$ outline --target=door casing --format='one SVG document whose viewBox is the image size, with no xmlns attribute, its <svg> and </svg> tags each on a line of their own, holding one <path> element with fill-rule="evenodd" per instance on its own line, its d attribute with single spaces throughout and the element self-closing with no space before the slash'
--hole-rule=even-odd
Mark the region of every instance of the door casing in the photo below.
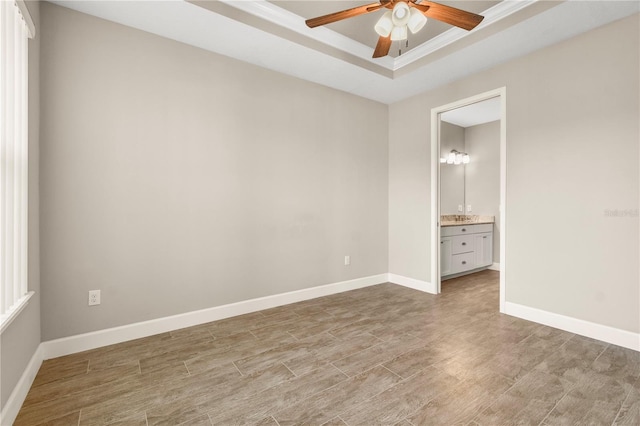
<svg viewBox="0 0 640 426">
<path fill-rule="evenodd" d="M 430 228 L 432 237 L 431 244 L 431 282 L 436 284 L 437 293 L 441 293 L 440 260 L 440 162 L 440 117 L 442 113 L 496 97 L 500 97 L 500 223 L 500 304 L 499 309 L 501 313 L 505 313 L 507 267 L 506 244 L 506 226 L 507 221 L 506 198 L 506 161 L 507 157 L 506 142 L 506 107 L 507 103 L 505 86 L 497 89 L 489 91 L 431 109 L 431 221 Z"/>
</svg>

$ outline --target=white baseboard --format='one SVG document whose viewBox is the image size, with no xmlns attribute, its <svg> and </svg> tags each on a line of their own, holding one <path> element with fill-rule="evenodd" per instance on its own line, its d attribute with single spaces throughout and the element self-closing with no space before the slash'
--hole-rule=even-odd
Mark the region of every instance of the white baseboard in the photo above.
<svg viewBox="0 0 640 426">
<path fill-rule="evenodd" d="M 489 270 L 498 271 L 500 271 L 500 263 L 495 263 L 495 262 L 490 266 L 488 268 Z"/>
<path fill-rule="evenodd" d="M 437 290 L 435 285 L 429 282 L 424 281 L 389 273 L 388 276 L 388 281 L 392 283 L 400 285 L 417 290 L 424 292 L 433 294 L 437 294 Z"/>
<path fill-rule="evenodd" d="M 40 344 L 31 358 L 31 359 L 8 399 L 0 414 L 0 425 L 9 425 L 13 424 L 26 397 L 41 365 L 43 361 L 43 355 L 42 344 Z"/>
<path fill-rule="evenodd" d="M 376 275 L 340 282 L 264 297 L 239 302 L 146 321 L 48 341 L 42 343 L 43 352 L 43 359 L 48 359 L 153 335 L 244 314 L 297 302 L 365 287 L 388 282 L 388 273 Z"/>
<path fill-rule="evenodd" d="M 608 326 L 574 318 L 506 301 L 505 306 L 505 313 L 513 316 L 556 328 L 573 333 L 599 340 L 634 350 L 640 351 L 640 334 L 627 331 Z"/>
</svg>

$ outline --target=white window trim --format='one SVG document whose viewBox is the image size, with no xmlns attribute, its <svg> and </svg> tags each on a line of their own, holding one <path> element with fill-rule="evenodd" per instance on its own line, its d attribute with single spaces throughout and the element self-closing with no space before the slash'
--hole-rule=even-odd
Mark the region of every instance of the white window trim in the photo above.
<svg viewBox="0 0 640 426">
<path fill-rule="evenodd" d="M 11 61 L 4 64 L 0 72 L 8 74 L 2 78 L 2 85 L 8 77 L 7 87 L 0 87 L 0 91 L 7 90 L 10 101 L 3 108 L 22 111 L 17 118 L 12 115 L 5 116 L 0 126 L 2 137 L 2 151 L 9 156 L 3 157 L 1 167 L 8 167 L 9 171 L 2 173 L 3 179 L 2 185 L 7 185 L 11 188 L 8 196 L 3 195 L 3 201 L 11 200 L 8 211 L 4 205 L 0 217 L 11 211 L 9 222 L 5 223 L 4 216 L 1 223 L 3 238 L 2 244 L 11 244 L 13 248 L 10 250 L 11 256 L 8 262 L 1 262 L 5 267 L 10 264 L 10 270 L 14 276 L 12 280 L 11 304 L 0 317 L 0 333 L 1 335 L 26 306 L 35 292 L 28 290 L 28 76 L 28 39 L 35 37 L 35 25 L 23 0 L 16 0 L 12 3 L 4 2 L 3 6 L 16 7 L 24 26 L 16 27 L 13 23 L 10 28 L 17 28 L 21 32 L 26 32 L 26 39 L 16 38 L 16 32 L 7 35 L 9 41 L 20 40 L 23 45 L 17 51 L 18 65 L 14 67 Z M 12 236 L 10 242 L 4 241 L 5 232 Z M 0 271 L 0 280 L 5 278 L 5 271 Z M 3 256 L 7 255 L 4 249 L 11 246 L 2 247 Z M 21 153 L 16 155 L 10 154 L 16 150 Z M 11 126 L 6 125 L 11 119 L 13 123 Z M 13 167 L 19 167 L 16 172 L 12 171 Z M 16 137 L 19 142 L 15 145 Z M 14 191 L 18 193 L 17 199 Z M 3 286 L 0 291 L 5 291 Z M 4 126 L 9 127 L 7 131 Z"/>
<path fill-rule="evenodd" d="M 31 17 L 25 2 L 24 0 L 14 0 L 21 13 L 23 17 L 29 33 L 29 39 L 33 39 L 36 35 L 36 31 L 34 23 Z"/>
<path fill-rule="evenodd" d="M 13 321 L 24 309 L 27 305 L 32 296 L 36 293 L 30 291 L 17 301 L 14 305 L 0 320 L 0 333 L 1 335 L 4 331 Z"/>
</svg>

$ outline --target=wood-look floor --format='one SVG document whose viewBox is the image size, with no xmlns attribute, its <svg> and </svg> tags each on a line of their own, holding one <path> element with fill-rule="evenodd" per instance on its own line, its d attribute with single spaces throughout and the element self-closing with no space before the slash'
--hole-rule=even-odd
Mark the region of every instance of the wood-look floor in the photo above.
<svg viewBox="0 0 640 426">
<path fill-rule="evenodd" d="M 541 425 L 640 425 L 640 353 L 515 318 L 498 313 L 498 274 L 489 270 L 444 282 L 442 295 L 434 296 L 391 284 L 385 284 L 289 305 L 46 361 L 39 372 L 16 421 L 16 425 L 233 425 L 237 424 L 278 425 L 496 425 L 524 424 Z"/>
</svg>

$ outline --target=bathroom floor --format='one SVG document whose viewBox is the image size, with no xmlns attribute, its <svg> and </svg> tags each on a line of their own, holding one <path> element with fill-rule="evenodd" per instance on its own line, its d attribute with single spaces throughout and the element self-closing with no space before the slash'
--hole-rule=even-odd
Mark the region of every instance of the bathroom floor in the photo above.
<svg viewBox="0 0 640 426">
<path fill-rule="evenodd" d="M 640 353 L 498 313 L 498 272 L 485 271 L 443 282 L 443 294 L 434 296 L 392 284 L 384 284 L 289 305 L 63 357 L 44 361 L 17 419 L 15 425 L 213 425 L 246 424 L 277 425 L 309 424 L 314 425 L 404 425 L 595 424 L 640 424 Z"/>
</svg>

